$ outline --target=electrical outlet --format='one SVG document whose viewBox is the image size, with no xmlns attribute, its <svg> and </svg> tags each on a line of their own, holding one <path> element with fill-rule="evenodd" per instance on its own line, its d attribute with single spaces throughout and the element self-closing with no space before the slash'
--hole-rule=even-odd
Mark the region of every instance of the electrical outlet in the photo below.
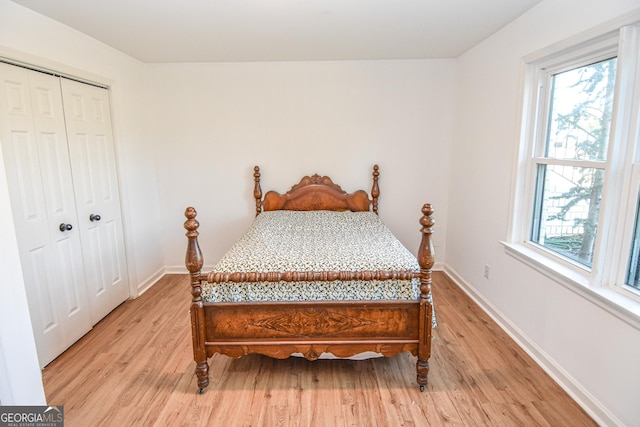
<svg viewBox="0 0 640 427">
<path fill-rule="evenodd" d="M 484 277 L 487 279 L 489 279 L 490 271 L 490 266 L 487 264 L 485 264 L 484 269 Z"/>
</svg>

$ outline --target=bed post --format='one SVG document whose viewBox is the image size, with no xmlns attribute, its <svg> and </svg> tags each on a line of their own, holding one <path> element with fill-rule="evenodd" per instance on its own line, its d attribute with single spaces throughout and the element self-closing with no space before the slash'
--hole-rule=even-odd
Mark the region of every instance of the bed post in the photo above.
<svg viewBox="0 0 640 427">
<path fill-rule="evenodd" d="M 432 311 L 431 287 L 432 279 L 431 275 L 434 262 L 434 251 L 431 236 L 433 232 L 432 228 L 436 221 L 432 218 L 433 210 L 431 204 L 425 204 L 422 208 L 423 215 L 420 220 L 422 237 L 418 253 L 418 260 L 420 267 L 420 307 L 418 357 L 416 368 L 417 370 L 417 380 L 421 391 L 424 391 L 429 370 L 429 360 L 431 351 L 432 319 Z"/>
<path fill-rule="evenodd" d="M 372 208 L 374 213 L 378 214 L 378 200 L 380 192 L 378 184 L 379 174 L 379 167 L 376 163 L 373 168 L 373 184 L 371 193 L 373 206 Z"/>
<path fill-rule="evenodd" d="M 262 212 L 262 191 L 260 185 L 260 176 L 259 167 L 255 165 L 254 170 L 254 195 L 256 206 L 256 216 Z"/>
<path fill-rule="evenodd" d="M 185 264 L 190 274 L 192 300 L 190 308 L 193 348 L 194 360 L 196 364 L 195 370 L 198 382 L 199 393 L 203 393 L 205 388 L 209 385 L 209 379 L 208 374 L 209 366 L 207 362 L 205 343 L 205 323 L 203 302 L 201 296 L 201 271 L 203 264 L 203 257 L 197 240 L 199 223 L 195 218 L 197 214 L 196 210 L 192 207 L 188 207 L 185 212 L 186 222 L 185 220 L 184 227 L 187 231 L 188 244 L 185 259 Z"/>
</svg>

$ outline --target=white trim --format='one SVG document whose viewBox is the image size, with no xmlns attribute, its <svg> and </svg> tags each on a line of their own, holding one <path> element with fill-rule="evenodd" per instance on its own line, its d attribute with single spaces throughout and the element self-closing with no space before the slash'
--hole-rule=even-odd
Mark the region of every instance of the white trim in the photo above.
<svg viewBox="0 0 640 427">
<path fill-rule="evenodd" d="M 573 159 L 566 159 L 550 157 L 536 157 L 532 159 L 535 165 L 542 164 L 552 166 L 561 166 L 566 167 L 581 168 L 606 169 L 606 162 L 604 161 Z"/>
<path fill-rule="evenodd" d="M 499 310 L 494 306 L 468 282 L 453 269 L 449 265 L 445 265 L 444 272 L 502 329 L 568 394 L 591 416 L 598 425 L 623 425 L 623 423 L 584 387 L 574 378 L 522 331 L 514 324 Z"/>
<path fill-rule="evenodd" d="M 520 143 L 514 153 L 512 173 L 513 183 L 511 188 L 509 220 L 507 234 L 508 241 L 514 241 L 527 233 L 525 221 L 517 220 L 532 211 L 533 202 L 527 199 L 528 190 L 533 184 L 534 177 L 531 171 L 531 164 L 530 159 L 533 155 L 533 144 L 526 144 Z M 540 94 L 539 85 L 536 84 L 537 91 L 529 90 L 529 86 L 536 78 L 536 66 L 521 61 L 520 85 L 523 89 L 519 95 L 519 105 L 521 105 L 521 113 L 518 120 L 517 127 L 516 141 L 533 141 L 536 133 L 537 113 L 536 107 Z"/>
<path fill-rule="evenodd" d="M 185 275 L 189 274 L 187 268 L 183 265 L 173 265 L 165 267 L 165 274 L 181 274 Z M 203 273 L 211 271 L 213 269 L 214 265 L 207 264 L 203 266 L 201 270 Z M 185 249 L 186 247 L 186 241 L 185 243 Z"/>
<path fill-rule="evenodd" d="M 102 76 L 98 75 L 61 63 L 39 56 L 31 54 L 2 45 L 0 45 L 0 61 L 43 72 L 48 73 L 97 86 L 108 88 L 113 84 L 113 80 Z"/>
<path fill-rule="evenodd" d="M 136 297 L 140 296 L 158 282 L 163 276 L 167 274 L 166 267 L 161 267 L 155 272 L 150 276 L 141 282 L 136 285 Z"/>
</svg>

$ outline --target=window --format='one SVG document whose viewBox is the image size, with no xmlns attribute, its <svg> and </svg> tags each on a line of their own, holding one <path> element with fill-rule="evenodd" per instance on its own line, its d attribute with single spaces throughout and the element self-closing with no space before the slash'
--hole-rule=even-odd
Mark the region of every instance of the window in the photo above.
<svg viewBox="0 0 640 427">
<path fill-rule="evenodd" d="M 594 244 L 596 239 L 605 172 L 615 83 L 616 57 L 568 70 L 547 73 L 546 84 L 548 95 L 545 99 L 545 106 L 549 106 L 547 117 L 541 117 L 545 124 L 539 145 L 541 156 L 535 158 L 537 182 L 534 192 L 535 201 L 531 240 L 553 252 L 573 260 L 587 267 L 592 267 Z"/>
<path fill-rule="evenodd" d="M 558 49 L 525 59 L 526 69 L 521 148 L 519 158 L 512 229 L 508 248 L 517 247 L 521 257 L 525 252 L 547 271 L 562 273 L 568 280 L 593 289 L 612 289 L 640 302 L 640 48 L 640 21 L 631 24 Z"/>
</svg>

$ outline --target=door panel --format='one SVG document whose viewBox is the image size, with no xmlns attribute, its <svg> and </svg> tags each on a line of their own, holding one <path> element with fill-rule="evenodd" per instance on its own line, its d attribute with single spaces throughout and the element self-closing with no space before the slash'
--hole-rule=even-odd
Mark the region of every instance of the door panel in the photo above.
<svg viewBox="0 0 640 427">
<path fill-rule="evenodd" d="M 74 283 L 75 279 L 70 273 L 68 269 L 62 269 L 60 272 L 61 275 L 60 280 L 64 283 L 73 283 L 75 286 L 70 286 L 66 289 L 70 290 L 61 295 L 66 299 L 64 306 L 66 308 L 62 314 L 68 317 L 72 316 L 80 310 L 80 305 L 77 292 L 78 286 L 83 284 Z M 58 260 L 61 265 L 65 265 L 76 261 L 78 254 L 73 250 L 72 245 L 68 238 L 57 241 L 56 250 L 58 256 Z"/>
<path fill-rule="evenodd" d="M 69 201 L 64 192 L 65 184 L 65 176 L 63 172 L 64 168 L 69 162 L 59 157 L 66 152 L 65 146 L 67 141 L 60 141 L 58 134 L 52 133 L 42 133 L 40 146 L 41 158 L 41 174 L 45 178 L 44 183 L 45 191 L 48 195 L 49 206 L 49 210 L 57 214 L 64 214 L 67 208 Z"/>
<path fill-rule="evenodd" d="M 61 97 L 58 78 L 7 64 L 0 64 L 0 135 L 22 265 L 35 339 L 41 366 L 46 365 L 91 328 L 91 322 L 81 255 L 82 251 L 79 233 L 74 227 L 77 223 Z M 59 228 L 62 223 L 72 225 L 72 229 L 63 231 Z"/>
<path fill-rule="evenodd" d="M 44 332 L 45 335 L 58 327 L 58 317 L 54 307 L 54 300 L 48 286 L 43 286 L 38 289 L 36 288 L 37 293 L 31 293 L 30 298 L 34 298 L 37 302 L 36 307 L 38 323 L 35 327 Z M 48 271 L 45 251 L 45 247 L 34 247 L 29 252 L 29 261 L 30 271 L 24 272 L 29 274 L 30 282 L 35 284 L 46 283 L 49 276 Z"/>
<path fill-rule="evenodd" d="M 12 153 L 12 158 L 16 168 L 13 172 L 15 177 L 14 184 L 19 191 L 17 192 L 18 200 L 22 209 L 19 212 L 23 221 L 47 221 L 44 215 L 43 196 L 41 193 L 37 149 L 32 132 L 28 130 L 20 131 L 22 130 L 11 129 L 8 136 L 3 139 L 3 147 L 6 152 Z"/>
<path fill-rule="evenodd" d="M 78 220 L 75 208 L 75 201 L 61 93 L 59 85 L 59 78 L 38 72 L 30 72 L 28 76 L 31 89 L 31 102 L 33 106 L 33 120 L 35 125 L 41 176 L 44 192 L 50 242 L 54 266 L 56 289 L 58 293 L 55 297 L 60 306 L 58 310 L 64 333 L 65 349 L 91 329 L 91 315 L 82 256 L 81 236 L 78 230 Z M 60 231 L 60 224 L 72 225 L 70 230 Z"/>
<path fill-rule="evenodd" d="M 84 257 L 94 324 L 129 297 L 129 287 L 125 272 L 126 268 L 122 224 L 120 209 L 111 123 L 109 111 L 108 90 L 83 84 L 66 79 L 61 79 L 61 83 L 65 113 L 69 149 L 73 176 L 80 235 L 85 248 Z M 101 218 L 95 220 L 95 214 Z"/>
</svg>

